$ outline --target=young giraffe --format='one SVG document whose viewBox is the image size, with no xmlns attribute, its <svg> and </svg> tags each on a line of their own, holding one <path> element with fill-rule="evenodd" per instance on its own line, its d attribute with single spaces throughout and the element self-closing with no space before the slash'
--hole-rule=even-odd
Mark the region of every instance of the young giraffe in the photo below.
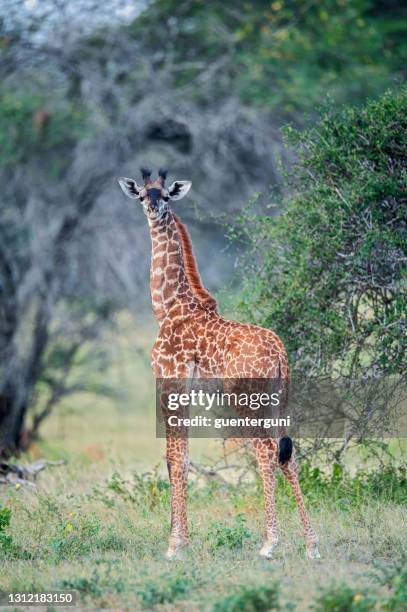
<svg viewBox="0 0 407 612">
<path fill-rule="evenodd" d="M 288 378 L 289 372 L 286 352 L 280 339 L 273 331 L 253 325 L 227 320 L 218 314 L 216 301 L 202 285 L 187 229 L 170 209 L 169 202 L 179 200 L 187 194 L 191 186 L 190 181 L 175 181 L 169 188 L 165 187 L 166 171 L 160 170 L 157 180 L 151 181 L 151 171 L 142 169 L 144 185 L 140 187 L 134 179 L 119 178 L 120 187 L 128 197 L 140 200 L 148 220 L 152 244 L 150 280 L 153 311 L 160 329 L 152 351 L 152 367 L 157 379 L 190 379 L 194 377 L 231 378 Z M 264 487 L 266 526 L 266 539 L 260 551 L 261 556 L 271 558 L 278 539 L 275 508 L 275 467 L 279 465 L 293 489 L 304 531 L 308 558 L 319 558 L 318 539 L 310 523 L 301 494 L 291 440 L 286 437 L 279 440 L 256 438 L 251 440 L 257 459 Z M 182 548 L 188 545 L 187 511 L 188 441 L 186 436 L 167 436 L 167 461 L 171 490 L 171 530 L 166 558 L 177 559 L 182 557 Z"/>
</svg>

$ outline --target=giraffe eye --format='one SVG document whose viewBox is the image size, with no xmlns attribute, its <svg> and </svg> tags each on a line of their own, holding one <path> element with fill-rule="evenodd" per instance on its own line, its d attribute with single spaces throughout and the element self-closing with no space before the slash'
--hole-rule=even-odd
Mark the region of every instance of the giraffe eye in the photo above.
<svg viewBox="0 0 407 612">
<path fill-rule="evenodd" d="M 166 195 L 162 196 L 162 199 L 165 201 L 163 202 L 168 202 L 169 200 L 169 196 L 164 196 Z"/>
<path fill-rule="evenodd" d="M 140 196 L 139 198 L 142 203 L 145 198 L 145 196 Z"/>
</svg>

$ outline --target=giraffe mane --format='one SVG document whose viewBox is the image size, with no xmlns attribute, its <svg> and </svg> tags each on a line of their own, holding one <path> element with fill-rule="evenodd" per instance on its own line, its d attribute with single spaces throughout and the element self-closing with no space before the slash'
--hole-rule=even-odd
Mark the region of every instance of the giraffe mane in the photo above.
<svg viewBox="0 0 407 612">
<path fill-rule="evenodd" d="M 188 231 L 186 227 L 174 213 L 173 214 L 174 218 L 180 238 L 184 263 L 184 267 L 189 285 L 194 295 L 207 309 L 215 311 L 217 310 L 217 302 L 215 299 L 203 285 L 200 276 L 197 265 L 196 259 L 193 252 L 192 242 Z"/>
</svg>

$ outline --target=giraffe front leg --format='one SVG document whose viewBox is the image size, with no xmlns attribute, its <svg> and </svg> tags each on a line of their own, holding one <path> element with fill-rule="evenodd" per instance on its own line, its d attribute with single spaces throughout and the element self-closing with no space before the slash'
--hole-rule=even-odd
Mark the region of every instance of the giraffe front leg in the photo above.
<svg viewBox="0 0 407 612">
<path fill-rule="evenodd" d="M 173 560 L 182 559 L 182 550 L 188 543 L 187 510 L 187 483 L 189 462 L 188 453 L 188 439 L 185 437 L 175 437 L 169 436 L 167 439 L 167 463 L 169 475 L 171 491 L 171 530 L 168 547 L 166 554 L 167 560 Z"/>
<path fill-rule="evenodd" d="M 298 476 L 298 467 L 293 456 L 286 464 L 281 466 L 284 475 L 289 482 L 293 490 L 303 528 L 306 545 L 306 554 L 309 559 L 320 559 L 320 554 L 318 544 L 319 541 L 317 535 L 312 526 L 308 515 L 306 511 L 300 487 Z"/>
<path fill-rule="evenodd" d="M 260 556 L 268 559 L 272 559 L 274 550 L 278 542 L 278 535 L 275 504 L 275 470 L 277 459 L 277 448 L 273 449 L 274 440 L 265 439 L 256 439 L 253 443 L 255 450 L 260 473 L 263 484 L 266 525 L 266 537 L 263 545 L 259 552 Z"/>
</svg>

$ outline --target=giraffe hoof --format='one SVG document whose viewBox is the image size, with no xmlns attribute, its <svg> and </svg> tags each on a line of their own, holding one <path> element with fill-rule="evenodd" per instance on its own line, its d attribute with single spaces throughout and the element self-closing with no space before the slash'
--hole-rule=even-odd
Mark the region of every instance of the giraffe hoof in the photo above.
<svg viewBox="0 0 407 612">
<path fill-rule="evenodd" d="M 174 548 L 169 548 L 165 554 L 165 559 L 168 561 L 181 561 L 185 559 L 185 548 L 179 547 L 180 548 L 172 549 Z"/>
<path fill-rule="evenodd" d="M 307 548 L 307 558 L 310 559 L 320 559 L 321 557 L 319 550 L 317 545 L 316 544 Z"/>
<path fill-rule="evenodd" d="M 271 543 L 266 541 L 262 547 L 259 552 L 259 555 L 264 558 L 269 560 L 273 558 L 273 553 L 276 546 L 277 542 L 271 542 Z"/>
</svg>

